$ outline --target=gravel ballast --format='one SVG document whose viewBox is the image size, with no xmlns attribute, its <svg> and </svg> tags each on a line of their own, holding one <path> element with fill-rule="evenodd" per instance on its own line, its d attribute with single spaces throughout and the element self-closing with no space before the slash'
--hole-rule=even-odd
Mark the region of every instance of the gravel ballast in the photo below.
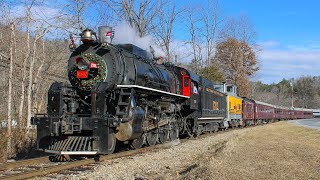
<svg viewBox="0 0 320 180">
<path fill-rule="evenodd" d="M 170 142 L 171 148 L 166 149 L 162 149 L 156 152 L 149 152 L 135 156 L 121 158 L 102 163 L 95 168 L 94 171 L 86 174 L 79 174 L 74 176 L 73 178 L 86 179 L 172 179 L 183 178 L 191 170 L 199 166 L 199 162 L 204 154 L 212 154 L 212 156 L 222 150 L 228 140 L 239 136 L 249 130 L 250 128 L 245 129 L 240 129 L 217 134 L 211 134 L 204 137 L 189 140 L 183 143 L 180 143 L 176 141 Z"/>
</svg>

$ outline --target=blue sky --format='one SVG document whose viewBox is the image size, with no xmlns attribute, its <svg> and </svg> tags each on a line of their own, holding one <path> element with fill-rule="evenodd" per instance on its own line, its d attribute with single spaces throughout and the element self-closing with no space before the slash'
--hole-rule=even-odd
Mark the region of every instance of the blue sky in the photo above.
<svg viewBox="0 0 320 180">
<path fill-rule="evenodd" d="M 259 80 L 265 83 L 279 82 L 284 78 L 296 78 L 302 76 L 320 76 L 320 17 L 320 1 L 312 0 L 307 1 L 271 0 L 266 1 L 250 0 L 220 0 L 220 11 L 224 17 L 232 16 L 236 17 L 242 14 L 248 16 L 254 26 L 257 33 L 257 37 L 256 41 L 262 50 L 258 55 L 259 62 L 261 69 L 252 80 Z M 197 4 L 202 2 L 193 0 Z M 181 0 L 179 3 L 186 2 Z"/>
<path fill-rule="evenodd" d="M 265 1 L 243 0 L 224 0 L 220 2 L 221 4 L 221 9 L 225 16 L 236 16 L 240 14 L 244 14 L 248 16 L 254 25 L 257 32 L 257 42 L 263 50 L 259 54 L 259 58 L 261 69 L 257 74 L 256 80 L 260 80 L 266 83 L 278 82 L 285 78 L 305 76 L 320 76 L 320 26 L 319 22 L 320 18 L 320 14 L 319 9 L 320 5 L 320 1 L 312 0 L 307 1 L 271 0 Z"/>
</svg>

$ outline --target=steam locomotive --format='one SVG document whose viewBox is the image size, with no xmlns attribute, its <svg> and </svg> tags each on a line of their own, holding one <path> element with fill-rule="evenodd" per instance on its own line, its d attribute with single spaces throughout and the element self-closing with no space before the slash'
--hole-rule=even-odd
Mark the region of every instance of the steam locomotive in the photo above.
<svg viewBox="0 0 320 180">
<path fill-rule="evenodd" d="M 253 118 L 242 118 L 242 103 L 250 103 L 236 96 L 236 86 L 218 85 L 181 67 L 176 66 L 170 63 L 158 63 L 159 59 L 151 53 L 131 44 L 119 44 L 115 45 L 111 43 L 113 32 L 111 27 L 99 27 L 98 36 L 93 30 L 87 29 L 80 33 L 82 44 L 77 48 L 72 39 L 70 46 L 72 53 L 68 62 L 68 73 L 69 83 L 54 82 L 48 92 L 47 114 L 43 116 L 37 115 L 32 118 L 32 124 L 37 125 L 37 149 L 60 155 L 87 155 L 112 154 L 119 143 L 126 144 L 135 149 L 145 145 L 149 146 L 177 139 L 181 135 L 198 135 L 204 132 L 212 132 L 232 126 L 233 127 L 255 124 L 254 114 L 251 113 Z M 254 104 L 251 108 L 245 108 L 249 110 L 254 110 Z"/>
</svg>

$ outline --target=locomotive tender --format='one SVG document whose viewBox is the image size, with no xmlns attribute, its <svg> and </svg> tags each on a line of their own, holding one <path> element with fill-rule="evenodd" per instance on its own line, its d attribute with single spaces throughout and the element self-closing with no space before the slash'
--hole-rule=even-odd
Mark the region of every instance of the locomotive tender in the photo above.
<svg viewBox="0 0 320 180">
<path fill-rule="evenodd" d="M 261 106 L 258 101 L 237 97 L 235 86 L 218 85 L 181 67 L 176 66 L 170 63 L 157 63 L 158 59 L 150 53 L 131 44 L 111 44 L 113 33 L 112 28 L 104 26 L 99 28 L 98 36 L 89 28 L 80 33 L 82 44 L 76 49 L 73 39 L 70 48 L 72 52 L 68 62 L 68 74 L 69 80 L 68 84 L 57 82 L 53 83 L 48 92 L 47 115 L 37 115 L 32 118 L 32 124 L 37 125 L 37 149 L 60 155 L 83 155 L 112 154 L 119 143 L 127 144 L 134 148 L 139 148 L 145 145 L 149 146 L 173 140 L 183 134 L 192 135 L 198 135 L 204 132 L 213 132 L 230 126 L 234 127 L 255 124 L 259 115 L 257 109 Z M 293 119 L 293 110 L 287 111 L 292 113 Z M 272 113 L 276 112 L 273 107 Z"/>
</svg>

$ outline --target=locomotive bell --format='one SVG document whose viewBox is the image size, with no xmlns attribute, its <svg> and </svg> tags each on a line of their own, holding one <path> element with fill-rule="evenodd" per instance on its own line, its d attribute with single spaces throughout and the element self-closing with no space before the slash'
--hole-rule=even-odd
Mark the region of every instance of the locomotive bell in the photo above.
<svg viewBox="0 0 320 180">
<path fill-rule="evenodd" d="M 100 26 L 98 29 L 99 43 L 106 44 L 107 44 L 111 43 L 114 35 L 114 32 L 112 31 L 112 27 L 106 26 Z"/>
<path fill-rule="evenodd" d="M 95 33 L 90 29 L 86 29 L 80 34 L 81 38 L 81 41 L 84 43 L 90 42 L 94 41 L 93 37 L 92 37 Z"/>
</svg>

